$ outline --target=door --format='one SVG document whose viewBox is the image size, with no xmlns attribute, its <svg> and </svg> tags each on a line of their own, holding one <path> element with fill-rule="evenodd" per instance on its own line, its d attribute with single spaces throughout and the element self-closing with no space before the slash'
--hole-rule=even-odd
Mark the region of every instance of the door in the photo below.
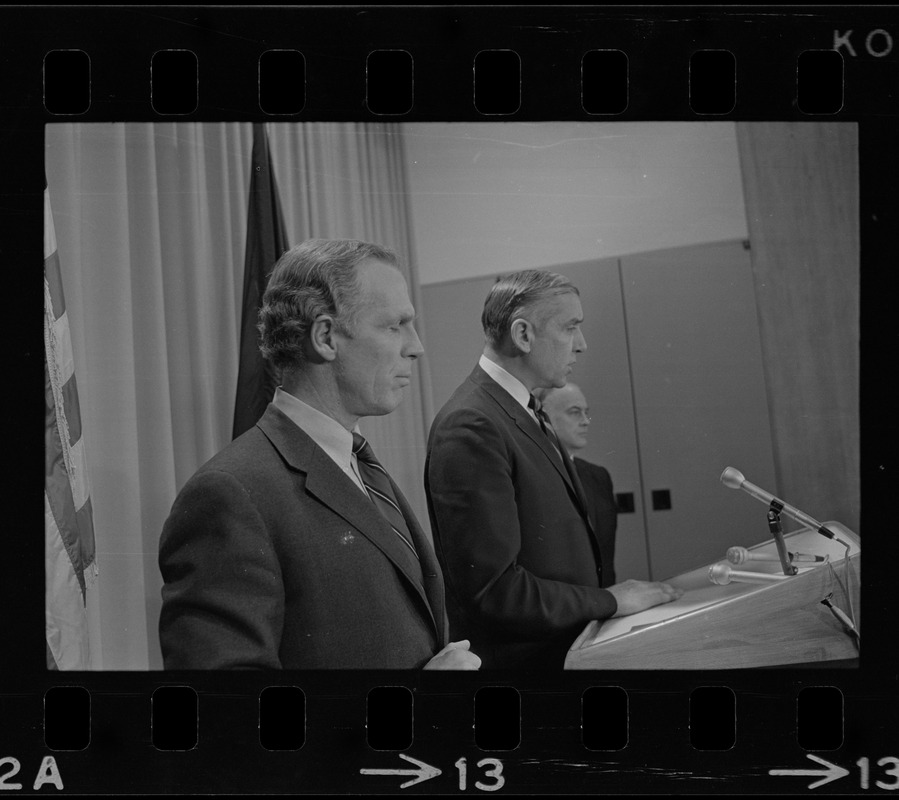
<svg viewBox="0 0 899 800">
<path fill-rule="evenodd" d="M 577 456 L 608 469 L 612 479 L 613 490 L 620 503 L 616 532 L 615 555 L 616 578 L 619 582 L 628 578 L 647 580 L 650 574 L 639 457 L 638 452 L 632 388 L 618 258 L 609 258 L 595 261 L 556 265 L 549 269 L 568 277 L 579 290 L 584 316 L 582 328 L 587 347 L 579 357 L 569 380 L 581 388 L 589 405 L 591 419 L 587 445 Z"/>
<path fill-rule="evenodd" d="M 741 241 L 694 246 L 621 257 L 623 304 L 633 384 L 636 433 L 644 495 L 651 575 L 657 581 L 724 557 L 728 546 L 754 544 L 769 538 L 765 507 L 741 492 L 725 488 L 718 478 L 727 465 L 738 468 L 750 482 L 775 492 L 773 451 L 755 297 L 749 252 Z"/>
</svg>

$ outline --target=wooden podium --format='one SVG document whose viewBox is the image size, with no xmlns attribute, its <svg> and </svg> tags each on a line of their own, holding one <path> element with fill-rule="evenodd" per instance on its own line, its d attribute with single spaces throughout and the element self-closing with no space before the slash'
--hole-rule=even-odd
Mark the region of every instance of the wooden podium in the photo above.
<svg viewBox="0 0 899 800">
<path fill-rule="evenodd" d="M 685 590 L 681 599 L 633 615 L 590 623 L 571 647 L 565 661 L 565 669 L 724 669 L 796 665 L 858 658 L 857 640 L 821 601 L 832 592 L 831 602 L 849 616 L 849 606 L 845 591 L 847 566 L 851 573 L 849 586 L 856 623 L 860 632 L 860 546 L 858 538 L 842 524 L 828 521 L 825 526 L 850 547 L 846 565 L 846 547 L 807 528 L 783 535 L 788 551 L 829 557 L 829 563 L 796 563 L 798 574 L 786 577 L 779 561 L 748 561 L 733 570 L 782 576 L 777 582 L 713 584 L 708 574 L 712 563 L 665 581 Z M 751 552 L 778 555 L 774 539 L 747 549 Z"/>
</svg>

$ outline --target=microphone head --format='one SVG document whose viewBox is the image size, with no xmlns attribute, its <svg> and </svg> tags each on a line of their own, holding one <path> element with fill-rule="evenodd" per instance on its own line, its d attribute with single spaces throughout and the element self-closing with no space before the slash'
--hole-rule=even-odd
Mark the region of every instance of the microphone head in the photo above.
<svg viewBox="0 0 899 800">
<path fill-rule="evenodd" d="M 729 565 L 720 561 L 709 568 L 709 579 L 713 584 L 722 585 L 726 585 L 730 583 L 730 574 L 731 570 Z"/>
<path fill-rule="evenodd" d="M 735 546 L 728 548 L 726 555 L 728 561 L 735 565 L 743 564 L 747 559 L 748 551 L 742 547 Z"/>
<path fill-rule="evenodd" d="M 732 467 L 727 467 L 723 472 L 720 479 L 723 484 L 730 488 L 737 489 L 741 488 L 746 479 L 740 471 Z"/>
</svg>

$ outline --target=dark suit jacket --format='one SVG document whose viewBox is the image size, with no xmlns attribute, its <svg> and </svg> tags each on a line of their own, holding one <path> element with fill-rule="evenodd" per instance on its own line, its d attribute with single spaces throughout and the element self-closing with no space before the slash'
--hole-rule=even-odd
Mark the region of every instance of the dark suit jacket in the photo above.
<svg viewBox="0 0 899 800">
<path fill-rule="evenodd" d="M 562 668 L 565 653 L 588 621 L 610 617 L 618 609 L 613 596 L 600 587 L 601 569 L 598 545 L 591 529 L 574 469 L 567 470 L 550 441 L 526 411 L 478 366 L 436 416 L 429 437 L 425 484 L 436 550 L 446 579 L 451 636 L 470 638 L 472 650 L 480 656 L 484 668 Z"/>
<path fill-rule="evenodd" d="M 617 526 L 617 506 L 613 491 L 611 476 L 606 468 L 575 457 L 574 463 L 587 499 L 589 512 L 600 550 L 602 562 L 602 583 L 604 587 L 610 586 L 616 582 L 614 566 L 615 542 Z"/>
<path fill-rule="evenodd" d="M 399 490 L 394 488 L 421 557 L 421 568 L 372 504 L 324 451 L 283 413 L 271 404 L 257 424 L 211 459 L 188 481 L 176 500 L 161 536 L 159 562 L 165 583 L 160 621 L 160 639 L 166 669 L 280 668 L 303 669 L 341 668 L 418 669 L 446 644 L 444 588 L 441 572 L 433 551 Z"/>
</svg>

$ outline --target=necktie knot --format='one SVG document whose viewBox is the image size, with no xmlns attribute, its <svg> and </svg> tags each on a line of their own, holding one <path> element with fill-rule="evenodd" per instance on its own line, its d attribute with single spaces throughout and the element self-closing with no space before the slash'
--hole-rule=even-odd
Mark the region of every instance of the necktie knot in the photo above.
<svg viewBox="0 0 899 800">
<path fill-rule="evenodd" d="M 368 463 L 377 463 L 371 447 L 365 438 L 359 432 L 353 432 L 353 453 L 358 459 Z"/>
<path fill-rule="evenodd" d="M 533 412 L 543 433 L 549 440 L 558 455 L 564 463 L 566 460 L 566 455 L 546 413 L 542 408 L 540 401 L 531 393 L 528 406 Z"/>
<path fill-rule="evenodd" d="M 545 411 L 543 410 L 542 405 L 535 395 L 531 394 L 529 398 L 528 407 L 532 410 L 545 434 L 550 435 L 547 429 L 548 417 Z"/>
</svg>

